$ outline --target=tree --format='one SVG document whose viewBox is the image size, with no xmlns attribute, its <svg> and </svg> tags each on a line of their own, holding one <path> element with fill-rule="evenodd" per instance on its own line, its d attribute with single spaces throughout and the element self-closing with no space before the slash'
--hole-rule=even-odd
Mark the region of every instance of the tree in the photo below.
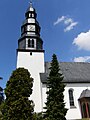
<svg viewBox="0 0 90 120">
<path fill-rule="evenodd" d="M 65 86 L 62 81 L 63 81 L 63 76 L 61 72 L 60 74 L 59 64 L 57 60 L 57 58 L 55 54 L 53 54 L 52 59 L 50 70 L 49 76 L 47 80 L 47 86 L 49 90 L 48 89 L 47 95 L 46 110 L 45 114 L 44 112 L 44 118 L 45 116 L 46 120 L 66 120 L 65 116 L 67 111 L 66 107 L 65 109 L 64 96 L 63 94 Z"/>
<path fill-rule="evenodd" d="M 0 87 L 0 106 L 1 104 L 4 100 L 4 96 L 3 89 L 4 88 Z"/>
<path fill-rule="evenodd" d="M 42 112 L 40 113 L 34 113 L 34 120 L 43 120 L 43 117 Z"/>
<path fill-rule="evenodd" d="M 4 100 L 4 96 L 3 89 L 4 88 L 0 87 L 0 106 L 1 104 Z M 4 78 L 0 77 L 0 80 Z"/>
<path fill-rule="evenodd" d="M 30 74 L 27 69 L 21 68 L 19 68 L 14 71 L 13 72 L 9 80 L 6 85 L 5 93 L 6 97 L 3 107 L 3 120 L 32 120 L 33 118 L 33 103 L 32 101 L 28 99 L 32 93 L 33 80 L 34 79 L 30 77 Z"/>
<path fill-rule="evenodd" d="M 2 105 L 4 101 L 4 96 L 3 89 L 4 88 L 0 87 L 0 120 L 2 120 L 2 112 L 1 111 Z"/>
</svg>

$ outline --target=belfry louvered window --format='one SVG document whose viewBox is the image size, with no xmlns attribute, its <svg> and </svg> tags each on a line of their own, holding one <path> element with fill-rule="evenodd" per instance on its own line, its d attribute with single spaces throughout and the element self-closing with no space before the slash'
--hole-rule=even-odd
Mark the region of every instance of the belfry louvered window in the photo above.
<svg viewBox="0 0 90 120">
<path fill-rule="evenodd" d="M 34 48 L 34 39 L 29 39 L 28 42 L 28 47 L 33 48 Z"/>
</svg>

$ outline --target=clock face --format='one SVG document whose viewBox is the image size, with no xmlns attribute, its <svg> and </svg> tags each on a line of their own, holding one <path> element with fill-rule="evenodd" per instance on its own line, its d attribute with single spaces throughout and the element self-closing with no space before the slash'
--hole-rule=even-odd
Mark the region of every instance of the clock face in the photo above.
<svg viewBox="0 0 90 120">
<path fill-rule="evenodd" d="M 33 25 L 29 25 L 29 31 L 35 31 L 35 26 Z"/>
</svg>

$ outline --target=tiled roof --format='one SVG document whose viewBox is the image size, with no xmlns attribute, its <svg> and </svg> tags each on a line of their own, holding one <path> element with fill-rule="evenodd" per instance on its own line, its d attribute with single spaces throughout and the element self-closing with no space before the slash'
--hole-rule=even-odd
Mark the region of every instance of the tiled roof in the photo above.
<svg viewBox="0 0 90 120">
<path fill-rule="evenodd" d="M 79 99 L 86 98 L 90 98 L 90 90 L 86 89 L 87 90 L 83 90 L 81 94 Z"/>
<path fill-rule="evenodd" d="M 60 62 L 59 64 L 61 71 L 59 72 L 62 72 L 64 76 L 64 78 L 63 82 L 68 83 L 87 83 L 85 82 L 90 83 L 90 63 L 76 62 Z M 40 74 L 41 80 L 44 84 L 45 83 L 49 74 L 50 70 L 49 71 L 50 66 L 50 62 L 46 62 L 45 65 L 45 73 L 42 73 Z"/>
</svg>

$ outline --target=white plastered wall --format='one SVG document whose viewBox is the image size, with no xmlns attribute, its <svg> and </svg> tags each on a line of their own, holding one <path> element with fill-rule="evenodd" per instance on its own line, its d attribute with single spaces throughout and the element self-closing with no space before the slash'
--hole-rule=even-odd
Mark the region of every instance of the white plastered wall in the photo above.
<svg viewBox="0 0 90 120">
<path fill-rule="evenodd" d="M 87 89 L 87 87 L 90 91 L 90 83 L 76 83 L 78 84 L 74 83 L 75 84 L 68 83 L 70 84 L 67 84 L 65 88 L 64 95 L 65 106 L 68 110 L 66 115 L 66 119 L 69 120 L 81 119 L 82 118 L 81 114 L 80 107 L 78 100 L 83 90 Z M 75 108 L 70 108 L 69 99 L 69 97 L 68 90 L 72 88 L 74 91 L 73 92 L 74 98 Z M 46 93 L 47 89 L 45 83 L 42 88 L 42 92 L 43 96 L 42 94 L 43 98 L 43 106 L 45 106 L 46 99 L 47 97 Z"/>
<path fill-rule="evenodd" d="M 30 55 L 30 52 L 18 52 L 17 57 L 17 68 L 22 67 L 23 67 L 29 70 L 30 73 L 32 78 L 34 78 L 33 88 L 33 92 L 31 96 L 30 95 L 30 99 L 34 101 L 35 106 L 34 111 L 37 112 L 41 112 L 43 108 L 42 103 L 42 96 L 41 92 L 42 93 L 40 77 L 40 73 L 43 73 L 44 71 L 44 53 L 42 52 L 32 52 L 32 55 Z"/>
<path fill-rule="evenodd" d="M 68 108 L 67 115 L 66 116 L 67 120 L 76 119 L 81 119 L 82 117 L 80 107 L 79 101 L 78 100 L 83 90 L 88 89 L 86 88 L 90 89 L 90 84 L 88 83 L 74 83 L 72 84 L 67 84 L 65 88 L 64 94 L 64 98 L 66 105 L 67 110 Z M 69 89 L 73 88 L 71 89 L 73 89 L 73 93 L 74 99 L 75 108 L 70 108 L 69 99 L 69 94 L 68 93 Z"/>
</svg>

